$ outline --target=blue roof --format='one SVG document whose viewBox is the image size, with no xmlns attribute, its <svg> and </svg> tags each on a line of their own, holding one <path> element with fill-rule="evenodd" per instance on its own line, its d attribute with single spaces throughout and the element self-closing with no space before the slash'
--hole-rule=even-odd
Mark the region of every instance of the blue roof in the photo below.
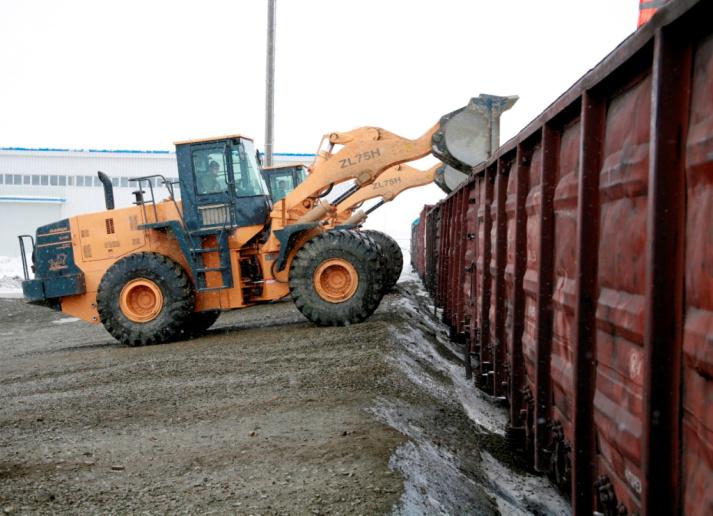
<svg viewBox="0 0 713 516">
<path fill-rule="evenodd" d="M 11 202 L 25 202 L 29 203 L 36 202 L 51 202 L 62 203 L 66 202 L 66 198 L 54 197 L 45 197 L 23 196 L 16 196 L 0 195 L 0 201 Z"/>
<path fill-rule="evenodd" d="M 273 153 L 273 156 L 294 157 L 313 157 L 316 155 L 313 153 Z M 260 152 L 261 156 L 264 156 L 265 154 L 264 152 Z"/>
<path fill-rule="evenodd" d="M 170 154 L 174 151 L 160 150 L 139 150 L 119 149 L 115 150 L 101 149 L 79 149 L 57 148 L 39 148 L 17 147 L 0 147 L 0 151 L 15 151 L 38 152 L 82 152 L 105 153 L 115 153 L 138 154 Z"/>
<path fill-rule="evenodd" d="M 120 149 L 113 150 L 111 149 L 80 149 L 58 148 L 46 148 L 16 147 L 0 147 L 0 151 L 12 151 L 35 152 L 79 152 L 102 153 L 135 154 L 164 155 L 175 154 L 175 151 L 161 150 L 142 150 Z M 314 153 L 273 153 L 273 156 L 292 157 L 314 157 Z M 264 155 L 264 151 L 259 154 Z"/>
</svg>

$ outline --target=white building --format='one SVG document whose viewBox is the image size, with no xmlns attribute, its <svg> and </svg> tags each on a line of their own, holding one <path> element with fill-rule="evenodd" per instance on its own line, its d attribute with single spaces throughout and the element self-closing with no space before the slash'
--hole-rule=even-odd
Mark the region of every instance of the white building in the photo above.
<svg viewBox="0 0 713 516">
<path fill-rule="evenodd" d="M 177 181 L 177 168 L 175 152 L 165 151 L 80 150 L 49 149 L 0 148 L 0 256 L 19 256 L 18 234 L 35 235 L 36 227 L 78 214 L 105 210 L 105 204 L 102 186 L 96 173 L 100 170 L 113 179 L 115 207 L 129 206 L 134 200 L 132 193 L 138 185 L 129 178 L 159 174 L 173 181 Z M 314 156 L 310 154 L 276 154 L 273 158 L 274 164 L 304 163 L 311 164 Z M 165 188 L 157 180 L 154 186 L 157 201 L 169 197 Z"/>
</svg>

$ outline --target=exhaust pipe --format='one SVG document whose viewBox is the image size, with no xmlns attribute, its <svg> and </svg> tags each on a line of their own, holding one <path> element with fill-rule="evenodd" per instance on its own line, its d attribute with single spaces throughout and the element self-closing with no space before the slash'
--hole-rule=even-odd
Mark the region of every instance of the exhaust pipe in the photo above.
<svg viewBox="0 0 713 516">
<path fill-rule="evenodd" d="M 113 190 L 113 186 L 111 180 L 104 172 L 98 171 L 98 176 L 103 185 L 106 209 L 109 210 L 113 210 L 115 206 L 114 201 Z"/>
</svg>

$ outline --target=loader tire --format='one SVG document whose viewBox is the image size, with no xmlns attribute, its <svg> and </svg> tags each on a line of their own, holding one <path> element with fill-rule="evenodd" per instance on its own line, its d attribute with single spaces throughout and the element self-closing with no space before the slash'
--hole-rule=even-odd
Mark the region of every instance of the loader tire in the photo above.
<svg viewBox="0 0 713 516">
<path fill-rule="evenodd" d="M 373 238 L 372 239 L 379 244 L 386 260 L 386 276 L 384 290 L 385 293 L 390 292 L 396 284 L 401 274 L 403 267 L 403 254 L 401 249 L 397 242 L 390 236 L 384 233 L 374 230 L 366 230 L 362 232 Z"/>
<path fill-rule="evenodd" d="M 208 328 L 214 324 L 220 315 L 221 311 L 217 310 L 208 310 L 210 311 L 192 312 L 187 319 L 185 327 L 183 331 L 183 337 L 188 338 L 197 337 L 203 335 L 208 329 Z"/>
<path fill-rule="evenodd" d="M 121 343 L 130 346 L 139 346 L 161 343 L 179 339 L 193 310 L 194 304 L 194 294 L 191 281 L 182 267 L 168 257 L 154 253 L 137 253 L 121 259 L 112 265 L 103 276 L 97 294 L 97 307 L 101 321 L 108 332 Z"/>
<path fill-rule="evenodd" d="M 289 283 L 293 301 L 302 314 L 316 324 L 324 326 L 341 326 L 361 322 L 370 316 L 377 308 L 383 296 L 384 271 L 380 248 L 370 237 L 351 230 L 333 230 L 316 236 L 306 243 L 297 253 L 290 268 Z"/>
</svg>

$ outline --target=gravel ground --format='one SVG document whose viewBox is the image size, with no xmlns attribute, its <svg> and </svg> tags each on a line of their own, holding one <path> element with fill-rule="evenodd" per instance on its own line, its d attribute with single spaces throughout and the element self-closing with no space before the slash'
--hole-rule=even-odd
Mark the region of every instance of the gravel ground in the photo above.
<svg viewBox="0 0 713 516">
<path fill-rule="evenodd" d="M 463 407 L 448 368 L 458 371 L 458 351 L 443 345 L 442 332 L 431 316 L 418 284 L 412 281 L 400 284 L 367 322 L 343 328 L 319 328 L 306 321 L 289 301 L 225 313 L 206 336 L 194 340 L 140 348 L 121 347 L 102 329 L 14 299 L 0 299 L 0 509 L 8 513 L 97 513 L 379 514 L 390 513 L 417 514 L 562 513 L 567 505 L 542 504 L 539 485 L 521 484 L 513 495 L 488 476 L 481 453 L 519 476 L 522 465 L 505 449 L 503 436 L 486 428 L 502 423 L 502 412 L 496 413 L 485 426 L 474 422 Z"/>
</svg>

